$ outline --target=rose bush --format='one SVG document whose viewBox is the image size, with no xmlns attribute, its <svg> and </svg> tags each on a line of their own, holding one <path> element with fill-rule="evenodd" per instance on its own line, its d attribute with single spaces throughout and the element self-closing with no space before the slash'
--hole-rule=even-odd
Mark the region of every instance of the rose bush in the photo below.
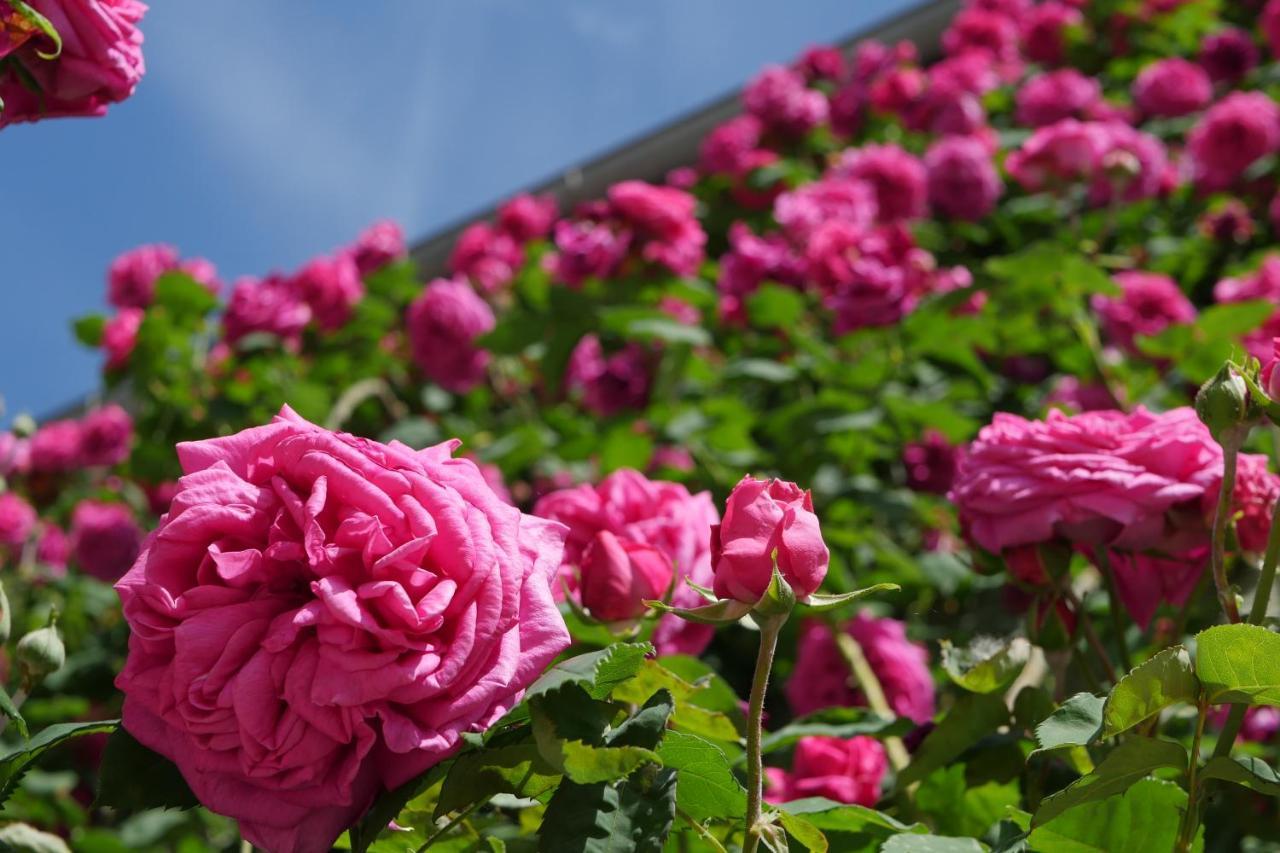
<svg viewBox="0 0 1280 853">
<path fill-rule="evenodd" d="M 821 47 L 760 73 L 743 91 L 743 114 L 710 131 L 690 167 L 624 181 L 572 209 L 526 193 L 464 229 L 442 269 L 419 269 L 396 226 L 383 222 L 298 268 L 221 283 L 212 265 L 171 246 L 145 245 L 110 264 L 104 290 L 111 313 L 78 321 L 77 337 L 104 352 L 103 390 L 87 407 L 0 433 L 1 625 L 11 636 L 0 821 L 24 822 L 85 849 L 232 849 L 241 835 L 270 849 L 583 848 L 592 838 L 641 849 L 881 848 L 1197 849 L 1256 849 L 1275 843 L 1275 642 L 1268 618 L 1275 563 L 1271 521 L 1280 487 L 1264 422 L 1280 416 L 1273 365 L 1280 290 L 1276 29 L 1280 3 L 968 2 L 933 45 L 862 43 L 849 52 Z M 6 17 L 4 62 L 50 44 Z M 85 734 L 37 756 L 40 739 Z"/>
</svg>

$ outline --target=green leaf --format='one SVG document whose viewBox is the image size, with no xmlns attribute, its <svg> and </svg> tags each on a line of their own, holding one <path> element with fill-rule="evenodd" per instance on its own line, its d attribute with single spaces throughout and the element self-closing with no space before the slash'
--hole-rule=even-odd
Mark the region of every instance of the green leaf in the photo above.
<svg viewBox="0 0 1280 853">
<path fill-rule="evenodd" d="M 634 340 L 658 340 L 666 343 L 696 346 L 708 346 L 711 342 L 711 337 L 708 331 L 700 326 L 686 324 L 665 316 L 635 320 L 626 325 L 625 337 Z"/>
<path fill-rule="evenodd" d="M 1000 697 L 990 694 L 965 694 L 959 698 L 950 711 L 926 737 L 916 752 L 911 763 L 898 775 L 897 784 L 900 789 L 922 779 L 941 767 L 949 764 L 984 737 L 990 735 L 1009 721 L 1009 711 Z"/>
<path fill-rule="evenodd" d="M 1226 756 L 1218 756 L 1210 759 L 1201 772 L 1201 778 L 1219 779 L 1241 785 L 1268 796 L 1280 796 L 1280 777 L 1271 766 L 1259 758 L 1247 756 L 1230 757 Z"/>
<path fill-rule="evenodd" d="M 667 730 L 666 728 L 674 708 L 674 700 L 669 690 L 661 689 L 653 694 L 637 712 L 608 734 L 604 742 L 611 747 L 641 747 L 647 749 L 657 748 Z"/>
<path fill-rule="evenodd" d="M 114 731 L 119 724 L 117 720 L 112 721 L 77 723 L 64 723 L 48 726 L 23 743 L 12 747 L 0 754 L 0 804 L 4 803 L 13 792 L 15 786 L 24 773 L 42 756 L 50 750 L 77 737 Z"/>
<path fill-rule="evenodd" d="M 218 300 L 210 291 L 187 274 L 180 272 L 167 272 L 160 276 L 156 281 L 153 305 L 168 309 L 176 316 L 202 317 L 218 306 Z"/>
<path fill-rule="evenodd" d="M 675 706 L 670 722 L 674 729 L 714 740 L 737 741 L 741 734 L 737 720 L 742 716 L 736 705 L 736 697 L 731 697 L 731 702 L 725 705 L 709 690 L 709 683 L 693 684 L 663 666 L 658 660 L 646 659 L 634 677 L 618 685 L 611 694 L 615 700 L 632 704 L 641 704 L 658 689 L 668 690 L 674 696 Z"/>
<path fill-rule="evenodd" d="M 748 378 L 776 384 L 789 382 L 795 379 L 798 373 L 797 369 L 792 365 L 765 358 L 741 358 L 730 362 L 726 367 L 723 375 L 727 378 Z"/>
<path fill-rule="evenodd" d="M 981 853 L 989 848 L 974 838 L 959 838 L 919 834 L 899 834 L 888 839 L 880 849 L 881 853 Z"/>
<path fill-rule="evenodd" d="M 919 824 L 905 824 L 888 815 L 864 806 L 842 804 L 822 797 L 812 797 L 781 803 L 776 806 L 780 811 L 801 816 L 825 832 L 858 833 L 879 834 L 884 837 L 901 833 L 926 833 L 926 828 Z"/>
<path fill-rule="evenodd" d="M 637 431 L 633 423 L 627 422 L 618 424 L 608 429 L 598 447 L 600 471 L 602 475 L 624 468 L 646 470 L 653 453 L 654 443 L 653 438 L 646 433 Z"/>
<path fill-rule="evenodd" d="M 1026 665 L 1031 651 L 1031 644 L 1025 639 L 1020 637 L 1002 641 L 993 638 L 979 637 L 964 647 L 956 647 L 946 640 L 942 641 L 942 666 L 956 684 L 967 690 L 977 693 L 992 693 L 1004 688 L 1013 681 Z"/>
<path fill-rule="evenodd" d="M 0 714 L 13 723 L 24 740 L 30 737 L 29 730 L 26 721 L 23 717 L 6 690 L 0 687 Z"/>
<path fill-rule="evenodd" d="M 651 749 L 633 746 L 607 747 L 594 747 L 579 741 L 566 741 L 561 745 L 565 775 L 576 783 L 585 784 L 614 781 L 626 777 L 643 764 L 650 763 L 661 763 L 659 756 Z"/>
<path fill-rule="evenodd" d="M 965 768 L 964 764 L 955 764 L 937 771 L 922 781 L 916 792 L 915 804 L 918 810 L 934 819 L 930 822 L 938 832 L 945 835 L 980 836 L 1007 813 L 1010 807 L 1016 807 L 1022 798 L 1016 782 L 1005 783 L 989 782 L 972 786 L 966 782 Z"/>
<path fill-rule="evenodd" d="M 605 649 L 580 655 L 561 661 L 550 668 L 529 687 L 524 697 L 527 701 L 568 684 L 576 684 L 582 687 L 594 698 L 605 698 L 615 686 L 636 674 L 646 656 L 654 650 L 649 643 L 617 643 Z"/>
<path fill-rule="evenodd" d="M 1135 668 L 1115 685 L 1106 700 L 1103 710 L 1103 737 L 1111 737 L 1129 729 L 1160 713 L 1165 708 L 1179 702 L 1194 704 L 1198 700 L 1199 686 L 1189 653 L 1184 646 L 1178 645 L 1163 650 Z"/>
<path fill-rule="evenodd" d="M 1100 734 L 1102 728 L 1105 699 L 1088 693 L 1078 693 L 1067 700 L 1034 730 L 1039 749 L 1030 754 L 1067 747 L 1083 747 L 1093 742 Z"/>
<path fill-rule="evenodd" d="M 669 731 L 657 751 L 663 765 L 677 771 L 677 802 L 680 808 L 696 820 L 718 819 L 733 819 L 745 814 L 746 791 L 730 768 L 728 758 L 718 746 L 702 738 L 677 731 Z"/>
<path fill-rule="evenodd" d="M 765 283 L 754 293 L 749 296 L 746 301 L 747 312 L 752 325 L 761 328 L 789 328 L 795 326 L 804 316 L 807 310 L 806 302 L 802 294 L 795 289 L 769 283 Z"/>
<path fill-rule="evenodd" d="M 677 608 L 656 600 L 645 602 L 647 606 L 664 613 L 672 614 L 691 622 L 716 626 L 722 626 L 735 623 L 753 610 L 751 604 L 731 599 L 724 599 L 714 603 L 695 608 Z"/>
<path fill-rule="evenodd" d="M 179 770 L 172 762 L 138 742 L 122 727 L 116 729 L 108 738 L 99 774 L 96 806 L 112 808 L 124 816 L 147 810 L 171 808 L 186 809 L 200 804 Z"/>
<path fill-rule="evenodd" d="M 50 52 L 36 50 L 37 56 L 45 60 L 55 60 L 61 55 L 63 47 L 62 37 L 50 20 L 33 8 L 24 0 L 9 0 L 10 7 L 39 30 L 54 43 L 54 50 Z"/>
<path fill-rule="evenodd" d="M 565 781 L 549 801 L 540 830 L 538 851 L 549 853 L 661 853 L 675 815 L 676 801 L 676 771 L 652 767 L 649 771 L 639 771 L 620 783 L 583 785 Z"/>
<path fill-rule="evenodd" d="M 819 613 L 834 610 L 854 601 L 875 593 L 896 591 L 902 589 L 898 584 L 890 583 L 880 583 L 869 587 L 842 594 L 828 595 L 813 592 L 806 601 L 801 602 L 809 612 Z"/>
<path fill-rule="evenodd" d="M 100 313 L 77 318 L 73 323 L 73 332 L 78 341 L 89 347 L 96 348 L 101 345 L 106 322 L 106 317 Z"/>
<path fill-rule="evenodd" d="M 1264 627 L 1246 624 L 1216 626 L 1200 633 L 1196 639 L 1196 671 L 1204 688 L 1207 700 L 1213 704 L 1234 703 L 1280 706 L 1280 636 Z"/>
<path fill-rule="evenodd" d="M 767 733 L 762 740 L 761 749 L 766 754 L 792 745 L 804 737 L 815 736 L 837 737 L 847 739 L 858 735 L 885 736 L 903 736 L 915 727 L 914 721 L 904 718 L 883 717 L 870 709 L 859 707 L 825 709 L 800 718 L 773 732 Z"/>
<path fill-rule="evenodd" d="M 1043 853 L 1139 853 L 1173 849 L 1187 798 L 1185 792 L 1176 784 L 1154 779 L 1143 779 L 1136 782 L 1123 794 L 1074 808 L 1033 830 L 1028 840 L 1033 850 Z"/>
<path fill-rule="evenodd" d="M 348 832 L 351 850 L 355 853 L 365 853 L 387 827 L 405 808 L 408 803 L 439 782 L 460 761 L 466 758 L 465 754 L 451 765 L 446 763 L 437 764 L 425 773 L 390 791 L 382 792 L 368 811 Z M 486 798 L 492 794 L 485 794 L 476 799 Z"/>
<path fill-rule="evenodd" d="M 1092 773 L 1077 780 L 1065 789 L 1045 798 L 1033 818 L 1033 826 L 1042 826 L 1069 809 L 1087 803 L 1100 801 L 1125 791 L 1135 783 L 1161 768 L 1186 769 L 1188 761 L 1186 749 L 1178 743 L 1159 739 L 1132 736 L 1119 744 L 1097 767 Z"/>
<path fill-rule="evenodd" d="M 444 782 L 436 808 L 437 817 L 463 809 L 474 803 L 486 801 L 495 794 L 504 793 L 520 797 L 537 798 L 555 788 L 561 777 L 558 771 L 542 758 L 535 744 L 527 743 L 462 753 L 453 763 Z"/>
<path fill-rule="evenodd" d="M 779 822 L 788 833 L 812 853 L 825 853 L 829 848 L 828 841 L 820 829 L 804 817 L 783 811 L 777 813 Z"/>
</svg>

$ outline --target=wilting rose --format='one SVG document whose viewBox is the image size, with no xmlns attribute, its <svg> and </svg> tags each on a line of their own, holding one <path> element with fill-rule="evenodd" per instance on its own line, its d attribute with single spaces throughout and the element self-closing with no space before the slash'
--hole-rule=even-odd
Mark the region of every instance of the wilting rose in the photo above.
<svg viewBox="0 0 1280 853">
<path fill-rule="evenodd" d="M 408 333 L 415 362 L 424 373 L 444 389 L 456 393 L 466 393 L 483 382 L 490 354 L 475 343 L 476 338 L 492 330 L 496 322 L 492 310 L 465 281 L 438 279 L 429 284 L 409 308 L 407 317 Z"/>
<path fill-rule="evenodd" d="M 659 549 L 651 545 L 628 539 L 620 539 L 608 530 L 601 530 L 586 548 L 581 561 L 580 595 L 583 606 L 595 617 L 603 621 L 614 621 L 638 618 L 646 612 L 646 601 L 662 598 L 672 582 L 673 568 L 671 560 Z"/>
<path fill-rule="evenodd" d="M 36 521 L 36 512 L 25 499 L 11 491 L 0 494 L 0 544 L 19 549 L 26 541 L 33 529 Z"/>
<path fill-rule="evenodd" d="M 823 540 L 818 519 L 814 513 L 811 494 L 794 483 L 775 479 L 759 481 L 747 475 L 736 485 L 727 499 L 722 523 L 711 527 L 712 566 L 714 573 L 714 591 L 720 598 L 731 598 L 754 604 L 763 596 L 771 580 L 775 565 L 798 599 L 804 600 L 819 587 L 827 572 L 829 553 Z"/>
<path fill-rule="evenodd" d="M 498 499 L 469 460 L 451 458 L 456 440 L 420 451 L 320 429 L 286 409 L 273 423 L 223 438 L 178 445 L 182 487 L 132 569 L 117 585 L 132 632 L 128 661 L 116 684 L 125 694 L 123 724 L 140 742 L 174 761 L 204 806 L 237 819 L 245 839 L 277 853 L 322 853 L 371 803 L 379 791 L 400 785 L 456 752 L 464 733 L 483 730 L 514 706 L 523 690 L 570 641 L 550 595 L 550 582 L 562 554 L 563 527 L 522 513 Z"/>
<path fill-rule="evenodd" d="M 881 782 L 887 767 L 886 753 L 879 741 L 867 736 L 859 736 L 849 739 L 821 736 L 802 737 L 796 744 L 791 771 L 770 773 L 770 790 L 766 792 L 765 799 L 771 802 L 783 802 L 812 797 L 823 797 L 838 802 L 872 807 L 879 800 Z"/>
<path fill-rule="evenodd" d="M 888 703 L 894 713 L 919 723 L 927 723 L 935 713 L 935 687 L 930 673 L 928 653 L 924 646 L 907 639 L 904 623 L 890 618 L 875 618 L 863 612 L 842 627 L 859 645 L 868 664 L 880 683 Z M 805 715 L 830 707 L 864 706 L 866 699 L 853 685 L 853 675 L 840 652 L 830 627 L 820 621 L 811 619 L 802 624 L 796 650 L 795 667 L 784 689 L 793 715 Z"/>
<path fill-rule="evenodd" d="M 1177 553 L 1202 544 L 1206 530 L 1200 504 L 1221 479 L 1222 451 L 1191 408 L 1185 407 L 1158 415 L 1140 407 L 1133 412 L 1101 411 L 1068 416 L 1054 410 L 1041 422 L 999 412 L 965 452 L 950 496 L 971 539 L 994 554 L 1010 547 L 1062 539 L 1084 545 L 1103 546 L 1138 551 L 1157 549 Z"/>
<path fill-rule="evenodd" d="M 122 504 L 85 500 L 78 504 L 72 514 L 71 535 L 73 553 L 80 569 L 104 581 L 116 581 L 128 569 L 138 555 L 143 533 L 129 508 Z"/>
<path fill-rule="evenodd" d="M 13 123 L 68 116 L 100 116 L 106 113 L 108 105 L 129 98 L 145 70 L 141 46 L 143 38 L 137 26 L 148 7 L 137 0 L 29 0 L 32 7 L 47 18 L 62 39 L 62 51 L 56 59 L 45 59 L 37 54 L 53 49 L 48 39 L 38 33 L 26 39 L 20 48 L 5 58 L 21 64 L 25 76 L 10 69 L 0 70 L 0 98 L 5 103 L 0 115 L 0 128 Z M 32 80 L 39 91 L 32 92 L 24 82 Z"/>
<path fill-rule="evenodd" d="M 550 492 L 537 501 L 533 514 L 563 523 L 569 527 L 560 577 L 576 590 L 587 549 L 602 530 L 620 538 L 655 546 L 671 563 L 677 578 L 672 601 L 678 607 L 695 607 L 704 602 L 700 596 L 683 582 L 687 580 L 705 587 L 712 583 L 710 539 L 712 526 L 720 519 L 709 492 L 691 493 L 681 484 L 650 479 L 635 470 L 623 469 L 610 474 L 595 486 L 585 484 Z M 661 617 L 652 639 L 660 654 L 699 654 L 711 639 L 712 628 L 668 616 Z"/>
</svg>

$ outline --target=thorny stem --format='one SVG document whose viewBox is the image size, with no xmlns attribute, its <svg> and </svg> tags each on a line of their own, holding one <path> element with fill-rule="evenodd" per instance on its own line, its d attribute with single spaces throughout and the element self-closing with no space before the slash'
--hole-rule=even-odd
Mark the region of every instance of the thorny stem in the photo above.
<svg viewBox="0 0 1280 853">
<path fill-rule="evenodd" d="M 1225 559 L 1226 537 L 1233 498 L 1240 438 L 1224 438 L 1222 443 L 1224 454 L 1224 471 L 1213 526 L 1212 555 L 1212 571 L 1217 594 L 1225 615 L 1230 623 L 1239 623 L 1241 619 L 1234 595 L 1227 582 Z"/>
<path fill-rule="evenodd" d="M 868 705 L 873 711 L 885 717 L 894 717 L 895 713 L 889 704 L 879 680 L 866 659 L 861 647 L 855 639 L 845 631 L 835 632 L 838 649 L 853 673 L 854 678 Z M 910 757 L 900 737 L 885 738 L 886 752 L 896 772 L 901 772 L 910 761 Z"/>
<path fill-rule="evenodd" d="M 1124 614 L 1119 596 L 1114 567 L 1105 548 L 1095 548 L 1095 558 L 1106 585 L 1108 593 L 1108 607 L 1120 654 L 1120 661 L 1126 673 L 1133 669 L 1125 637 L 1126 629 Z"/>
<path fill-rule="evenodd" d="M 755 853 L 759 845 L 763 774 L 761 747 L 763 705 L 776 649 L 778 635 L 787 618 L 784 614 L 775 616 L 756 616 L 760 631 L 759 649 L 749 698 L 747 740 L 748 795 L 746 821 L 746 833 L 743 846 L 743 853 Z"/>
</svg>

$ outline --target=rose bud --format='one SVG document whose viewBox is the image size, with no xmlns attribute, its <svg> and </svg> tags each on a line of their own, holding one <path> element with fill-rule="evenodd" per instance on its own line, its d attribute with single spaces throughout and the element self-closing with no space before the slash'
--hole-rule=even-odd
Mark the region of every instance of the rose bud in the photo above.
<svg viewBox="0 0 1280 853">
<path fill-rule="evenodd" d="M 615 621 L 638 618 L 646 612 L 645 600 L 661 599 L 671 585 L 674 569 L 670 560 L 655 547 L 626 539 L 620 539 L 608 531 L 600 531 L 585 551 L 581 568 L 581 603 L 592 615 L 602 621 Z"/>
<path fill-rule="evenodd" d="M 66 654 L 65 647 L 56 626 L 52 622 L 49 626 L 26 634 L 18 643 L 15 652 L 24 683 L 37 684 L 46 676 L 60 669 L 65 662 Z"/>
<path fill-rule="evenodd" d="M 1228 434 L 1238 435 L 1242 427 L 1247 433 L 1247 426 L 1250 419 L 1250 403 L 1248 389 L 1243 379 L 1229 365 L 1224 365 L 1216 375 L 1204 383 L 1197 394 L 1195 401 L 1195 410 L 1200 419 L 1208 428 L 1212 436 L 1221 443 Z"/>
<path fill-rule="evenodd" d="M 761 599 L 769 585 L 775 564 L 799 600 L 804 600 L 820 586 L 828 568 L 829 554 L 822 537 L 818 517 L 814 514 L 811 494 L 794 483 L 780 480 L 757 480 L 747 475 L 733 490 L 727 500 L 722 523 L 712 527 L 711 540 L 715 595 L 754 604 Z"/>
</svg>

